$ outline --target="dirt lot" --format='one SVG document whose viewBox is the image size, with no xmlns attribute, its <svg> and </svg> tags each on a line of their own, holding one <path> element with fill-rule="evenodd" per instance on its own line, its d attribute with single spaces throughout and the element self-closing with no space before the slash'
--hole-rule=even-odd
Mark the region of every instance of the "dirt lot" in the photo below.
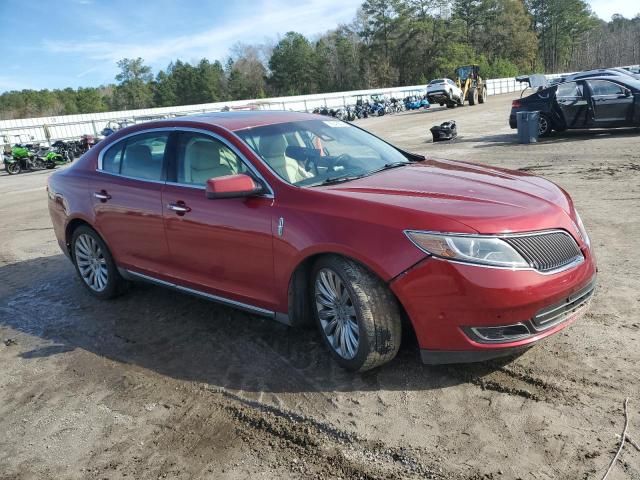
<svg viewBox="0 0 640 480">
<path fill-rule="evenodd" d="M 407 341 L 391 364 L 363 375 L 346 374 L 332 363 L 315 331 L 295 331 L 263 319 L 157 287 L 139 285 L 125 297 L 104 304 L 94 299 L 81 287 L 68 260 L 59 251 L 49 222 L 44 187 L 47 171 L 0 178 L 0 478 L 137 478 L 287 478 L 368 479 L 407 478 L 466 479 L 600 479 L 614 453 L 624 424 L 623 399 L 630 396 L 630 435 L 640 443 L 640 131 L 570 132 L 533 145 L 519 145 L 507 122 L 511 96 L 500 96 L 482 106 L 404 114 L 360 121 L 362 126 L 406 148 L 434 156 L 468 160 L 535 172 L 558 183 L 572 194 L 592 237 L 600 267 L 599 286 L 590 311 L 583 319 L 514 360 L 468 366 L 428 367 L 420 364 L 416 346 Z M 627 445 L 610 479 L 640 479 L 640 453 Z M 448 119 L 456 119 L 461 136 L 453 143 L 431 144 L 427 128 Z"/>
</svg>

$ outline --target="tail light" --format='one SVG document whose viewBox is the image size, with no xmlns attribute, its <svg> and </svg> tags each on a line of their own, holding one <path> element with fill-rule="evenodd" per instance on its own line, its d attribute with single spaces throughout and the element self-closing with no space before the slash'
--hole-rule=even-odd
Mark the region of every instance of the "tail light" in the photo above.
<svg viewBox="0 0 640 480">
<path fill-rule="evenodd" d="M 512 103 L 512 108 L 519 108 L 521 107 L 521 103 L 520 100 L 513 100 Z"/>
</svg>

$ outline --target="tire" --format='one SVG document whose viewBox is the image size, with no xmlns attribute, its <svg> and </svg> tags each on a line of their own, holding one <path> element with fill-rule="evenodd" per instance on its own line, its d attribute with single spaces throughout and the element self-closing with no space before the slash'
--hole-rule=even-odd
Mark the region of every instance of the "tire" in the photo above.
<svg viewBox="0 0 640 480">
<path fill-rule="evenodd" d="M 473 106 L 474 105 L 478 102 L 478 93 L 477 88 L 473 87 L 474 88 L 471 88 L 468 94 L 468 101 L 469 105 Z"/>
<path fill-rule="evenodd" d="M 397 353 L 401 342 L 401 317 L 398 302 L 385 284 L 369 271 L 354 261 L 335 255 L 320 257 L 312 269 L 310 291 L 313 314 L 325 344 L 338 364 L 347 370 L 361 372 L 375 368 L 393 359 Z"/>
<path fill-rule="evenodd" d="M 553 129 L 552 124 L 550 117 L 545 114 L 539 114 L 539 137 L 546 137 L 550 135 Z"/>
<path fill-rule="evenodd" d="M 446 106 L 446 108 L 451 109 L 456 107 L 456 104 L 454 103 L 447 103 Z"/>
<path fill-rule="evenodd" d="M 5 168 L 8 174 L 13 175 L 21 173 L 22 168 L 21 170 L 20 161 L 15 161 L 17 162 L 7 163 L 5 164 Z"/>
<path fill-rule="evenodd" d="M 483 87 L 480 95 L 479 96 L 478 100 L 480 104 L 484 104 L 486 102 L 487 96 L 487 92 L 486 87 Z"/>
<path fill-rule="evenodd" d="M 45 167 L 48 169 L 54 169 L 56 166 L 55 161 L 51 160 L 47 160 L 46 162 L 45 160 Z"/>
<path fill-rule="evenodd" d="M 96 297 L 105 300 L 113 298 L 121 294 L 126 290 L 127 282 L 120 276 L 112 256 L 107 246 L 100 236 L 91 228 L 87 226 L 81 226 L 73 231 L 71 243 L 71 251 L 72 259 L 81 282 L 90 293 Z"/>
</svg>

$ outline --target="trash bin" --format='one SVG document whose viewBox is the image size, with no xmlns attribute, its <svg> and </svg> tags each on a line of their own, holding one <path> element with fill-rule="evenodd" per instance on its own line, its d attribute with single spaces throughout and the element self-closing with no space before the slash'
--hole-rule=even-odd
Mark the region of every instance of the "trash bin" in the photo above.
<svg viewBox="0 0 640 480">
<path fill-rule="evenodd" d="M 539 111 L 525 111 L 523 112 L 517 112 L 517 126 L 519 143 L 523 144 L 536 143 L 539 135 Z"/>
</svg>

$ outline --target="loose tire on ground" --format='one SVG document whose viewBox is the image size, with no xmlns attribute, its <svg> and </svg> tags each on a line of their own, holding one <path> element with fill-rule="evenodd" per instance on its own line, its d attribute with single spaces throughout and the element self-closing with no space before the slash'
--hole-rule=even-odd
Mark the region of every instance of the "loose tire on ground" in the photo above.
<svg viewBox="0 0 640 480">
<path fill-rule="evenodd" d="M 348 370 L 362 372 L 379 366 L 393 359 L 397 353 L 401 342 L 401 317 L 398 302 L 385 284 L 373 274 L 355 261 L 335 255 L 329 255 L 320 258 L 313 267 L 310 278 L 310 290 L 313 313 L 325 344 L 338 364 Z M 343 315 L 341 320 L 348 319 L 341 324 L 357 332 L 357 344 L 350 352 L 348 348 L 340 349 L 340 336 L 337 329 Z M 348 322 L 355 317 L 355 327 L 349 327 Z M 334 292 L 341 292 L 332 297 L 330 286 L 335 286 Z M 339 280 L 331 280 L 331 275 Z"/>
<path fill-rule="evenodd" d="M 126 291 L 127 283 L 121 276 L 118 271 L 112 256 L 106 244 L 97 232 L 91 228 L 83 225 L 75 229 L 72 235 L 71 246 L 71 256 L 78 275 L 82 283 L 92 295 L 104 300 L 114 298 Z M 91 255 L 88 254 L 89 245 L 93 242 L 95 242 L 99 255 L 94 265 L 100 264 L 106 266 L 106 279 L 103 286 L 99 289 L 91 286 L 91 283 L 87 277 L 86 261 Z"/>
</svg>

